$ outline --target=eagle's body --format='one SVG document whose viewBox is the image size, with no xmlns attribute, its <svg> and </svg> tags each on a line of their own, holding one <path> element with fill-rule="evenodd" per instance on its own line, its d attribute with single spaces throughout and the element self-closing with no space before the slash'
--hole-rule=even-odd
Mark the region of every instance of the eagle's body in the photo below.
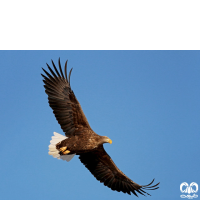
<svg viewBox="0 0 200 200">
<path fill-rule="evenodd" d="M 51 73 L 51 74 L 43 69 L 47 76 L 42 75 L 44 78 L 43 82 L 45 83 L 44 87 L 48 97 L 49 104 L 53 111 L 57 120 L 65 134 L 65 136 L 54 132 L 54 136 L 52 136 L 49 147 L 49 154 L 56 158 L 65 160 L 70 161 L 74 155 L 79 155 L 79 159 L 85 166 L 94 176 L 98 180 L 108 187 L 119 192 L 121 191 L 125 193 L 131 194 L 132 193 L 137 196 L 137 192 L 143 195 L 149 194 L 143 190 L 154 190 L 158 188 L 157 186 L 159 183 L 155 185 L 151 185 L 154 180 L 148 185 L 140 185 L 134 182 L 130 179 L 121 171 L 117 167 L 110 157 L 106 152 L 103 147 L 103 143 L 113 143 L 109 138 L 105 136 L 101 136 L 95 133 L 90 126 L 84 114 L 80 104 L 76 98 L 71 88 L 70 84 L 70 80 L 71 70 L 67 79 L 67 61 L 65 64 L 65 76 L 61 68 L 60 59 L 59 60 L 59 72 L 52 60 L 52 62 L 55 72 L 50 68 L 48 64 L 47 65 Z"/>
<path fill-rule="evenodd" d="M 67 148 L 70 152 L 70 154 L 76 154 L 78 155 L 95 150 L 96 149 L 105 142 L 104 137 L 102 136 L 100 136 L 91 130 L 83 129 L 82 130 L 77 132 L 76 135 L 74 135 L 58 143 L 56 147 L 58 150 L 63 147 L 67 147 Z"/>
</svg>

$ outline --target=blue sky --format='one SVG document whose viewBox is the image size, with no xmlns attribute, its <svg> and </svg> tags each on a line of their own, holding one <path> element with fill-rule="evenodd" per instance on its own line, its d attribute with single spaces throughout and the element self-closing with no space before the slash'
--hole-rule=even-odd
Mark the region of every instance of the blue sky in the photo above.
<svg viewBox="0 0 200 200">
<path fill-rule="evenodd" d="M 104 145 L 105 149 L 117 165 L 126 175 L 139 184 L 144 185 L 150 183 L 154 177 L 156 182 L 161 182 L 158 190 L 150 192 L 152 197 L 138 197 L 142 199 L 180 199 L 180 184 L 184 182 L 200 184 L 200 162 L 198 157 L 200 149 L 200 77 L 200 51 L 0 51 L 1 78 L 0 83 L 1 97 L 0 101 L 1 109 L 1 143 L 0 188 L 1 198 L 6 200 L 19 199 L 27 199 L 31 200 L 40 199 L 117 199 L 136 199 L 137 197 L 113 191 L 98 182 L 82 164 L 76 156 L 69 162 L 58 160 L 48 155 L 48 146 L 53 132 L 63 133 L 48 104 L 47 97 L 44 91 L 41 73 L 43 68 L 47 69 L 46 62 L 50 64 L 52 58 L 56 64 L 60 56 L 62 67 L 68 58 L 68 69 L 73 68 L 71 79 L 71 86 L 93 130 L 100 135 L 105 135 L 112 139 L 113 143 Z"/>
</svg>

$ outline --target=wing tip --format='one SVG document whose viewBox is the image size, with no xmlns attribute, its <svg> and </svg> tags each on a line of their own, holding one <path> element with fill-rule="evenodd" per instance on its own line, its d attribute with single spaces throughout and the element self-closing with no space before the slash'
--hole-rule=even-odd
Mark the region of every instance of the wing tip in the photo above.
<svg viewBox="0 0 200 200">
<path fill-rule="evenodd" d="M 60 58 L 59 56 L 58 60 L 58 64 L 60 72 L 60 74 L 58 71 L 53 60 L 51 59 L 52 64 L 56 73 L 55 75 L 54 71 L 51 68 L 47 62 L 46 64 L 47 66 L 50 71 L 50 73 L 48 72 L 43 68 L 42 69 L 45 73 L 47 75 L 48 79 L 54 79 L 61 78 L 61 77 L 65 79 L 69 85 L 70 87 L 70 79 L 73 68 L 72 67 L 67 77 L 67 67 L 68 59 L 66 60 L 64 69 L 62 70 Z M 44 75 L 40 74 L 44 77 L 45 79 Z M 52 76 L 53 74 L 53 78 Z"/>
<path fill-rule="evenodd" d="M 67 68 L 68 58 L 65 63 L 65 77 L 68 83 L 67 74 Z"/>
<path fill-rule="evenodd" d="M 155 190 L 159 188 L 160 187 L 156 187 L 160 184 L 160 182 L 156 183 L 158 184 L 152 185 L 155 179 L 153 179 L 150 183 L 146 185 L 142 185 L 142 189 L 149 190 Z"/>
<path fill-rule="evenodd" d="M 138 197 L 136 193 L 137 192 L 142 195 L 144 196 L 149 195 L 150 196 L 152 195 L 147 192 L 143 190 L 155 190 L 159 188 L 160 187 L 156 187 L 160 184 L 160 182 L 154 185 L 152 185 L 155 179 L 153 179 L 149 184 L 145 185 L 141 185 L 140 188 L 135 189 L 137 188 L 135 188 L 130 191 L 134 194 L 134 195 Z"/>
</svg>

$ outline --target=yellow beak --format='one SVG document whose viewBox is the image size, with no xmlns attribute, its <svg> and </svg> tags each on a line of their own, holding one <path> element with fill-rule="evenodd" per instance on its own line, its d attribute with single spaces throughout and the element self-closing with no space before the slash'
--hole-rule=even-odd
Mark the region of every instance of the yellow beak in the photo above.
<svg viewBox="0 0 200 200">
<path fill-rule="evenodd" d="M 109 138 L 108 143 L 112 144 L 112 140 L 110 139 Z"/>
</svg>

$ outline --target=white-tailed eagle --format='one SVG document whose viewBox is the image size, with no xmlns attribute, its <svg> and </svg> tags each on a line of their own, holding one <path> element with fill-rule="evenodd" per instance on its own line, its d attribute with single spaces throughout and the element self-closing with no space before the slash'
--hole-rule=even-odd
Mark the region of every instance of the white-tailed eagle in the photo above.
<svg viewBox="0 0 200 200">
<path fill-rule="evenodd" d="M 59 71 L 52 60 L 52 64 L 54 69 L 53 71 L 47 63 L 50 73 L 43 69 L 46 75 L 42 73 L 45 90 L 48 96 L 48 101 L 50 106 L 53 110 L 53 112 L 65 135 L 65 136 L 54 132 L 54 136 L 52 136 L 49 147 L 49 154 L 56 158 L 70 161 L 75 154 L 78 155 L 80 160 L 85 166 L 94 176 L 94 177 L 105 185 L 113 190 L 130 194 L 132 193 L 137 196 L 137 193 L 150 195 L 144 190 L 154 190 L 158 188 L 159 183 L 152 185 L 153 181 L 147 185 L 139 185 L 130 179 L 121 171 L 118 168 L 105 150 L 103 146 L 104 143 L 112 143 L 112 140 L 105 136 L 101 136 L 95 133 L 90 126 L 76 97 L 70 86 L 70 77 L 72 70 L 71 69 L 67 78 L 67 60 L 65 64 L 65 70 L 63 74 L 59 58 L 58 63 Z"/>
</svg>

